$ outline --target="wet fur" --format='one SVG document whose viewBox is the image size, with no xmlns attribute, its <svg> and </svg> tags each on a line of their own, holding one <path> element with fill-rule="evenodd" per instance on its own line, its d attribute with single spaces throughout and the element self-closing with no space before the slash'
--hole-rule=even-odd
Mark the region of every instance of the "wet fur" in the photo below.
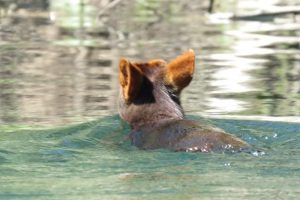
<svg viewBox="0 0 300 200">
<path fill-rule="evenodd" d="M 180 93 L 182 89 L 188 85 L 192 78 L 194 70 L 194 55 L 193 51 L 189 51 L 180 56 L 169 64 L 161 60 L 154 60 L 142 63 L 132 63 L 124 59 L 120 61 L 120 88 L 119 111 L 121 118 L 130 124 L 132 130 L 130 136 L 132 144 L 142 149 L 152 149 L 163 148 L 175 151 L 198 151 L 202 152 L 221 151 L 239 151 L 250 146 L 247 143 L 232 135 L 218 128 L 205 124 L 201 124 L 198 122 L 185 119 L 183 110 L 180 104 Z M 133 80 L 140 80 L 134 84 L 131 84 Z M 135 71 L 132 74 L 130 70 Z"/>
<path fill-rule="evenodd" d="M 136 130 L 140 128 L 146 124 L 156 126 L 165 120 L 179 119 L 183 119 L 184 115 L 182 107 L 178 104 L 179 102 L 178 98 L 176 97 L 171 98 L 170 94 L 174 96 L 171 91 L 166 88 L 162 83 L 151 83 L 148 79 L 144 79 L 143 88 L 139 93 L 135 99 L 130 105 L 126 104 L 120 93 L 119 109 L 119 113 L 121 117 L 130 124 L 132 129 Z M 172 100 L 175 99 L 176 101 Z"/>
</svg>

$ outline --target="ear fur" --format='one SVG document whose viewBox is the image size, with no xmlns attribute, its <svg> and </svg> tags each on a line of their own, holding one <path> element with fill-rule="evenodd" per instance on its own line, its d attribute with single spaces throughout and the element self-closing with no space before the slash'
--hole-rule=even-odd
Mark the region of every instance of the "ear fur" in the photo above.
<svg viewBox="0 0 300 200">
<path fill-rule="evenodd" d="M 126 103 L 128 103 L 132 102 L 140 90 L 143 80 L 143 75 L 140 69 L 131 63 L 126 59 L 121 57 L 119 65 L 119 81 L 122 88 L 123 96 Z"/>
<path fill-rule="evenodd" d="M 176 58 L 169 63 L 166 68 L 165 80 L 166 84 L 170 85 L 180 92 L 184 87 L 188 86 L 188 85 L 191 81 L 193 76 L 195 65 L 195 54 L 193 50 L 189 50 Z"/>
</svg>

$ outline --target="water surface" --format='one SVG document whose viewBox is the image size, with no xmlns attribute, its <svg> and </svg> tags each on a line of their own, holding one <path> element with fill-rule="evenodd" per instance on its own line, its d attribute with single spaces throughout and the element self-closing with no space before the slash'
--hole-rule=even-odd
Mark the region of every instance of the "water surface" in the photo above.
<svg viewBox="0 0 300 200">
<path fill-rule="evenodd" d="M 119 57 L 128 57 L 134 60 L 144 60 L 156 58 L 171 60 L 181 53 L 191 48 L 196 51 L 196 73 L 193 81 L 181 96 L 185 110 L 191 114 L 215 116 L 264 116 L 289 117 L 299 122 L 300 108 L 299 26 L 299 15 L 277 15 L 268 19 L 256 17 L 249 20 L 230 20 L 229 15 L 246 15 L 277 10 L 299 9 L 299 5 L 291 0 L 288 5 L 283 1 L 268 1 L 262 10 L 259 4 L 251 4 L 251 1 L 232 1 L 233 8 L 227 4 L 217 3 L 213 14 L 208 15 L 206 2 L 202 1 L 193 2 L 172 0 L 168 1 L 138 1 L 130 3 L 121 2 L 110 9 L 106 10 L 105 1 L 92 1 L 88 2 L 76 0 L 77 1 L 51 1 L 39 4 L 36 0 L 34 4 L 18 3 L 2 9 L 0 35 L 1 35 L 0 50 L 0 123 L 5 124 L 10 123 L 44 125 L 52 126 L 84 121 L 105 115 L 117 113 L 118 84 L 117 75 Z"/>
<path fill-rule="evenodd" d="M 2 131 L 0 142 L 0 168 L 1 180 L 0 199 L 142 199 L 261 199 L 298 199 L 300 191 L 299 170 L 300 159 L 300 125 L 291 123 L 229 120 L 214 120 L 210 122 L 231 132 L 244 139 L 260 151 L 254 150 L 250 153 L 225 154 L 219 153 L 198 153 L 172 152 L 160 150 L 150 151 L 139 150 L 129 144 L 127 137 L 129 127 L 116 116 L 100 119 L 96 121 L 59 129 L 14 132 L 10 130 Z M 192 117 L 200 121 L 204 119 L 197 117 Z"/>
</svg>

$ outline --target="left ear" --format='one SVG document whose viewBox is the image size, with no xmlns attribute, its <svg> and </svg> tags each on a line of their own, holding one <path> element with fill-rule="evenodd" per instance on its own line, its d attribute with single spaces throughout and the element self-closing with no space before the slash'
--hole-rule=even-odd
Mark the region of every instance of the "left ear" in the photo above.
<svg viewBox="0 0 300 200">
<path fill-rule="evenodd" d="M 173 86 L 176 90 L 180 92 L 181 90 L 187 86 L 188 86 L 192 79 L 194 73 L 195 63 L 195 54 L 193 50 L 189 50 L 176 58 L 169 63 L 166 68 L 165 80 L 166 84 Z"/>
<path fill-rule="evenodd" d="M 123 97 L 126 103 L 131 103 L 134 99 L 138 93 L 140 91 L 143 80 L 143 75 L 141 71 L 141 70 L 124 58 L 123 57 L 120 61 L 119 66 L 119 81 L 122 89 L 123 95 Z"/>
</svg>

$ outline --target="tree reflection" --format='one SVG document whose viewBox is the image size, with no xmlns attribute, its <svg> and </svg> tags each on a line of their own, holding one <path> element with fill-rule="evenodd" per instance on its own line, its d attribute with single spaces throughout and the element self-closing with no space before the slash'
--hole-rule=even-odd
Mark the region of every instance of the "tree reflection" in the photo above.
<svg viewBox="0 0 300 200">
<path fill-rule="evenodd" d="M 299 44 L 299 25 L 296 18 L 285 15 L 273 16 L 273 21 L 262 21 L 259 17 L 248 21 L 232 21 L 221 12 L 226 11 L 238 15 L 261 12 L 260 8 L 251 1 L 232 1 L 231 7 L 226 2 L 215 1 L 214 14 L 207 15 L 209 1 L 182 1 L 176 0 L 160 1 L 156 0 L 138 1 L 77 0 L 73 1 L 64 0 L 60 1 L 33 0 L 23 1 L 11 1 L 0 1 L 1 18 L 0 25 L 0 122 L 5 123 L 14 123 L 61 124 L 116 113 L 118 94 L 117 69 L 119 56 L 124 56 L 139 60 L 158 58 L 170 59 L 188 49 L 193 48 L 197 54 L 197 71 L 193 81 L 183 95 L 183 105 L 188 113 L 199 114 L 289 116 L 299 116 L 300 71 Z M 274 1 L 269 1 L 266 10 L 281 9 Z M 282 0 L 281 5 L 295 5 L 294 1 L 287 3 Z"/>
</svg>

